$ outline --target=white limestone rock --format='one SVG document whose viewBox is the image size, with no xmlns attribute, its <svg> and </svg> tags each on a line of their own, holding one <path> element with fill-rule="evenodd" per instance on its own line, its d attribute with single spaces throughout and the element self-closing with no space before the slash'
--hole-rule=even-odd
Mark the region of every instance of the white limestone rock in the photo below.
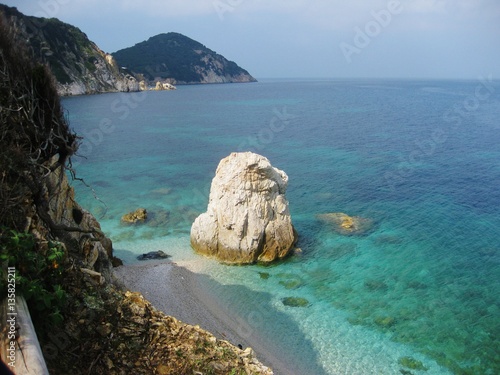
<svg viewBox="0 0 500 375">
<path fill-rule="evenodd" d="M 215 258 L 226 263 L 253 263 L 258 261 L 267 262 L 283 258 L 290 252 L 296 240 L 296 234 L 291 221 L 288 202 L 285 196 L 288 180 L 286 173 L 272 166 L 267 158 L 250 152 L 233 153 L 220 162 L 212 183 L 207 211 L 196 218 L 191 229 L 191 245 L 198 253 Z"/>
</svg>

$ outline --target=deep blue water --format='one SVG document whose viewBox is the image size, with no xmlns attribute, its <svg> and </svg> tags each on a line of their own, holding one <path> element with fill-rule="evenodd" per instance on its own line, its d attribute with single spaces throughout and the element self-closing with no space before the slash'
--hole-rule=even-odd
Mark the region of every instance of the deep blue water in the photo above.
<svg viewBox="0 0 500 375">
<path fill-rule="evenodd" d="M 240 314 L 252 328 L 277 340 L 273 343 L 307 370 L 319 366 L 325 374 L 400 374 L 402 369 L 417 374 L 500 374 L 500 82 L 476 81 L 336 81 L 327 80 L 267 81 L 251 84 L 180 86 L 177 91 L 110 94 L 63 99 L 71 126 L 84 137 L 76 163 L 78 173 L 94 190 L 75 182 L 79 202 L 94 213 L 113 240 L 117 256 L 133 263 L 135 255 L 161 245 L 177 259 L 196 258 L 189 246 L 189 228 L 195 217 L 206 209 L 210 184 L 219 160 L 234 151 L 254 151 L 267 157 L 273 165 L 289 175 L 288 198 L 302 253 L 272 267 L 212 267 L 213 292 L 229 304 L 240 306 Z M 360 236 L 341 236 L 319 220 L 317 214 L 341 212 L 374 220 L 374 229 Z M 155 220 L 139 228 L 120 225 L 120 216 L 139 207 L 146 207 Z M 280 299 L 288 296 L 308 298 L 309 308 L 284 307 Z M 410 369 L 401 363 L 403 357 L 412 357 L 427 367 L 427 371 Z M 253 319 L 244 307 L 250 304 L 264 319 Z"/>
</svg>

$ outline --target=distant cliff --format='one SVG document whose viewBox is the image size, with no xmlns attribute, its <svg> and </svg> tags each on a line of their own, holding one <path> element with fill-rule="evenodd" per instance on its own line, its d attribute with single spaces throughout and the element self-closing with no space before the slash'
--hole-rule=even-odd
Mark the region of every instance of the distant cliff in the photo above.
<svg viewBox="0 0 500 375">
<path fill-rule="evenodd" d="M 214 83 L 251 82 L 257 81 L 248 72 L 240 67 L 235 62 L 230 61 L 196 41 L 178 33 L 160 34 L 150 38 L 146 41 L 139 43 L 134 46 L 112 53 L 119 65 L 125 67 L 136 74 L 140 74 L 148 81 L 165 80 L 175 84 Z"/>
<path fill-rule="evenodd" d="M 0 4 L 0 13 L 4 14 L 19 37 L 27 41 L 33 52 L 34 57 L 48 64 L 57 81 L 57 90 L 60 95 L 71 95 L 90 94 L 103 92 L 132 91 L 139 91 L 139 84 L 133 76 L 122 73 L 111 55 L 104 52 L 79 29 L 71 25 L 62 22 L 54 18 L 41 18 L 24 15 L 14 8 Z"/>
</svg>

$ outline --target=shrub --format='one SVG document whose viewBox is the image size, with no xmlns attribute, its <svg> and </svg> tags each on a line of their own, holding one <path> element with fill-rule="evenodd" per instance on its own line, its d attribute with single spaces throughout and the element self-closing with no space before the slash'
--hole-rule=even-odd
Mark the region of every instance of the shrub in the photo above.
<svg viewBox="0 0 500 375">
<path fill-rule="evenodd" d="M 42 323 L 50 323 L 57 324 L 62 322 L 62 316 L 60 312 L 66 300 L 66 293 L 62 286 L 63 268 L 62 263 L 65 257 L 65 250 L 62 244 L 55 242 L 49 242 L 45 251 L 37 249 L 36 242 L 32 235 L 2 228 L 0 232 L 0 261 L 3 265 L 0 269 L 0 293 L 6 293 L 7 289 L 6 280 L 7 267 L 15 267 L 15 273 L 16 289 L 15 294 L 24 296 L 32 313 L 32 318 Z"/>
</svg>

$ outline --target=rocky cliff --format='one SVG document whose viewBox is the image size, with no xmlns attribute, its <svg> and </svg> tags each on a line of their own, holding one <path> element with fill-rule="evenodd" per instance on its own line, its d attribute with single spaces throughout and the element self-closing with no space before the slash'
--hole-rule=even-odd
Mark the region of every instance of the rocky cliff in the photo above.
<svg viewBox="0 0 500 375">
<path fill-rule="evenodd" d="M 240 67 L 234 62 L 230 61 L 196 41 L 178 33 L 160 34 L 136 45 L 113 53 L 120 66 L 125 66 L 136 74 L 140 74 L 150 81 L 167 79 L 171 84 L 217 83 L 246 82 L 253 82 L 257 81 L 248 72 Z"/>
<path fill-rule="evenodd" d="M 132 75 L 121 72 L 112 55 L 105 53 L 79 29 L 54 18 L 49 19 L 23 15 L 15 8 L 8 7 L 0 4 L 0 10 L 10 22 L 15 33 L 19 38 L 27 41 L 32 49 L 33 56 L 43 62 L 47 63 L 57 80 L 57 90 L 60 95 L 72 95 L 89 94 L 105 92 L 126 92 L 139 90 L 139 83 Z"/>
<path fill-rule="evenodd" d="M 288 202 L 285 196 L 288 180 L 288 176 L 282 171 L 272 166 L 267 158 L 250 152 L 244 153 L 233 153 L 220 162 L 211 186 L 210 195 L 207 211 L 196 218 L 191 229 L 191 244 L 196 251 L 228 263 L 251 263 L 259 261 L 267 262 L 283 258 L 290 252 L 297 238 L 291 221 Z"/>
<path fill-rule="evenodd" d="M 272 375 L 272 371 L 256 360 L 250 350 L 243 351 L 197 327 L 187 325 L 158 311 L 139 294 L 124 291 L 114 282 L 112 270 L 112 243 L 102 232 L 97 220 L 77 203 L 68 175 L 75 176 L 70 161 L 78 146 L 78 137 L 68 128 L 52 76 L 46 66 L 35 62 L 27 48 L 0 13 L 0 262 L 0 298 L 5 298 L 8 290 L 5 269 L 15 268 L 15 292 L 26 298 L 50 374 L 184 374 L 207 373 L 224 375 L 245 373 Z M 5 343 L 7 330 L 0 331 L 0 342 Z M 15 340 L 21 341 L 26 333 L 17 331 Z M 23 368 L 15 373 L 26 373 Z"/>
</svg>

